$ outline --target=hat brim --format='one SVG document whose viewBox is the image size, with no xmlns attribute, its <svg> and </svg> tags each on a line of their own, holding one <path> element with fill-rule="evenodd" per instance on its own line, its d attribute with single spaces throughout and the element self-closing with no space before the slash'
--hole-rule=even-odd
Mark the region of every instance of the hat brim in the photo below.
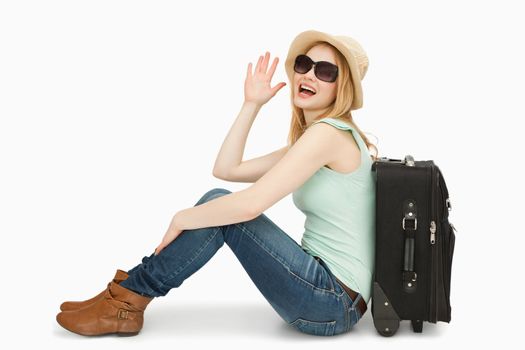
<svg viewBox="0 0 525 350">
<path fill-rule="evenodd" d="M 329 43 L 338 49 L 346 59 L 351 73 L 351 81 L 353 86 L 354 94 L 351 109 L 357 109 L 361 107 L 363 102 L 363 96 L 361 83 L 361 79 L 356 59 L 347 46 L 335 37 L 325 33 L 313 30 L 309 30 L 301 33 L 292 41 L 288 53 L 285 63 L 285 69 L 291 86 L 294 90 L 293 82 L 295 58 L 300 54 L 305 54 L 307 49 L 313 42 L 320 41 L 324 41 Z"/>
</svg>

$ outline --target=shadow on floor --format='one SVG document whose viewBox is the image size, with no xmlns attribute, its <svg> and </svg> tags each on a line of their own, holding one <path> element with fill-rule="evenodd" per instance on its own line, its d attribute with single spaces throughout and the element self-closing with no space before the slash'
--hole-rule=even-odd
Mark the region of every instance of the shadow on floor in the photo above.
<svg viewBox="0 0 525 350">
<path fill-rule="evenodd" d="M 289 326 L 275 311 L 271 306 L 263 303 L 233 303 L 229 302 L 213 303 L 197 303 L 193 302 L 185 305 L 170 303 L 158 303 L 150 306 L 146 311 L 145 316 L 144 327 L 138 336 L 142 339 L 151 337 L 156 338 L 192 338 L 196 337 L 203 338 L 248 338 L 269 337 L 284 340 L 306 340 L 331 338 L 332 339 L 351 337 L 371 337 L 384 338 L 377 333 L 369 310 L 356 326 L 349 332 L 331 337 L 322 337 L 305 334 Z M 435 337 L 440 335 L 439 325 L 424 323 L 422 334 L 414 334 L 408 321 L 402 321 L 398 330 L 394 337 L 401 338 Z M 79 337 L 79 336 L 64 330 L 57 324 L 57 330 L 54 334 L 60 337 Z M 112 338 L 116 335 L 107 335 Z"/>
</svg>

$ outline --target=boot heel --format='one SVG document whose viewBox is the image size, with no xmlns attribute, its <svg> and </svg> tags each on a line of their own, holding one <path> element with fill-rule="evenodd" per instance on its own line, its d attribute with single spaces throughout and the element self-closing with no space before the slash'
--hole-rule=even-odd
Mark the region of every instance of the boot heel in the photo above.
<svg viewBox="0 0 525 350">
<path fill-rule="evenodd" d="M 117 335 L 121 337 L 126 337 L 135 336 L 139 334 L 139 332 L 118 332 Z"/>
</svg>

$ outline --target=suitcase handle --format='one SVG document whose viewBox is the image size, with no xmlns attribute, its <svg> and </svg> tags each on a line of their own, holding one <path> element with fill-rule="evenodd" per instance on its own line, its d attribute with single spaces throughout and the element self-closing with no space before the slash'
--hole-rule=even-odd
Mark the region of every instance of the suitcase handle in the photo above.
<svg viewBox="0 0 525 350">
<path fill-rule="evenodd" d="M 408 293 L 413 293 L 417 288 L 417 275 L 414 269 L 415 239 L 415 233 L 417 229 L 417 208 L 415 200 L 411 199 L 404 200 L 402 226 L 405 234 L 404 257 L 403 272 L 402 277 L 404 290 Z"/>
<path fill-rule="evenodd" d="M 408 166 L 414 166 L 415 164 L 414 157 L 411 155 L 406 155 L 403 160 L 399 159 L 384 157 L 380 157 L 375 161 L 384 162 L 396 162 L 404 164 Z"/>
<path fill-rule="evenodd" d="M 404 159 L 404 163 L 408 166 L 415 166 L 415 162 L 413 156 L 409 155 L 406 155 Z"/>
</svg>

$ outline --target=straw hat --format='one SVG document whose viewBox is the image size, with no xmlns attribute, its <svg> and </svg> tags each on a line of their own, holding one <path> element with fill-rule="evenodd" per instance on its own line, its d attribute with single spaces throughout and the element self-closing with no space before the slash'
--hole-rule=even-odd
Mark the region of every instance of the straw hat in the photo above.
<svg viewBox="0 0 525 350">
<path fill-rule="evenodd" d="M 335 35 L 313 30 L 309 30 L 303 32 L 296 36 L 290 46 L 285 63 L 285 69 L 292 86 L 293 86 L 294 65 L 296 57 L 300 54 L 305 54 L 310 45 L 314 42 L 319 41 L 324 41 L 329 43 L 338 49 L 346 59 L 350 70 L 352 84 L 354 88 L 354 95 L 351 108 L 353 110 L 361 108 L 363 103 L 363 96 L 361 82 L 367 72 L 369 61 L 366 53 L 358 42 L 354 39 L 347 36 Z"/>
</svg>

